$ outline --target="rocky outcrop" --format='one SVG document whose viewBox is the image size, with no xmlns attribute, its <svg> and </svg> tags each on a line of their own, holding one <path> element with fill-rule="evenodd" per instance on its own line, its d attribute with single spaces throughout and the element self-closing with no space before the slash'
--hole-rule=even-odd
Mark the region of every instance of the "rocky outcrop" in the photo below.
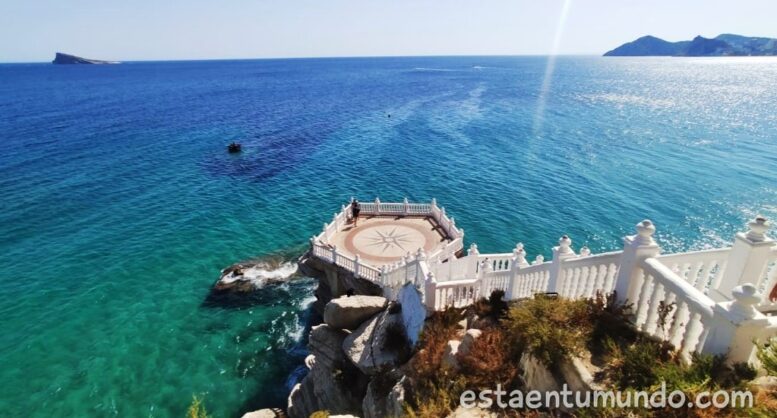
<svg viewBox="0 0 777 418">
<path fill-rule="evenodd" d="M 407 337 L 399 334 L 405 333 L 401 315 L 397 313 L 393 314 L 385 311 L 374 316 L 345 338 L 341 347 L 349 360 L 364 373 L 371 376 L 391 369 L 406 361 L 409 350 L 406 343 L 395 340 Z"/>
<path fill-rule="evenodd" d="M 334 328 L 353 330 L 357 328 L 368 319 L 377 313 L 384 310 L 388 304 L 387 298 L 376 296 L 346 296 L 335 299 L 332 299 L 325 307 L 323 318 L 325 323 Z"/>
<path fill-rule="evenodd" d="M 406 330 L 407 336 L 413 345 L 417 343 L 426 318 L 428 313 L 421 294 L 417 288 L 412 284 L 408 283 L 403 286 L 399 291 L 397 297 L 397 301 L 401 307 L 401 313 L 403 322 Z"/>
<path fill-rule="evenodd" d="M 263 409 L 251 412 L 245 414 L 240 418 L 280 418 L 286 416 L 279 411 L 272 409 Z"/>
<path fill-rule="evenodd" d="M 250 293 L 267 284 L 272 284 L 285 282 L 290 278 L 299 275 L 295 264 L 291 262 L 285 262 L 281 260 L 272 259 L 265 261 L 242 262 L 234 264 L 222 270 L 221 275 L 211 290 L 213 295 L 242 294 Z"/>
<path fill-rule="evenodd" d="M 68 54 L 57 52 L 55 58 L 52 62 L 54 64 L 119 64 L 119 61 L 109 61 L 89 59 Z"/>
<path fill-rule="evenodd" d="M 311 367 L 309 372 L 302 381 L 293 388 L 288 401 L 288 414 L 290 418 L 307 418 L 315 411 L 326 410 L 332 413 L 361 413 L 361 403 L 367 383 L 367 378 L 354 366 L 348 361 L 340 347 L 347 335 L 346 331 L 335 329 L 325 324 L 313 328 L 310 333 L 309 342 L 312 358 L 308 357 L 306 363 Z"/>
</svg>

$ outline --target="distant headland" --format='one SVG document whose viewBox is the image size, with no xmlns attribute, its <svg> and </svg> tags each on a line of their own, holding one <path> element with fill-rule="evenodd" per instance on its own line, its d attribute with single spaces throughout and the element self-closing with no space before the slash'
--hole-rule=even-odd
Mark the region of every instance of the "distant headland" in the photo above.
<svg viewBox="0 0 777 418">
<path fill-rule="evenodd" d="M 777 39 L 760 37 L 752 37 L 730 34 L 722 34 L 714 38 L 705 38 L 700 35 L 689 41 L 669 42 L 659 38 L 649 35 L 625 44 L 605 53 L 604 56 L 687 56 L 691 57 L 712 56 L 777 56 Z"/>
<path fill-rule="evenodd" d="M 118 64 L 121 62 L 115 61 L 109 61 L 89 59 L 80 57 L 73 55 L 57 52 L 55 58 L 52 62 L 54 64 Z"/>
</svg>

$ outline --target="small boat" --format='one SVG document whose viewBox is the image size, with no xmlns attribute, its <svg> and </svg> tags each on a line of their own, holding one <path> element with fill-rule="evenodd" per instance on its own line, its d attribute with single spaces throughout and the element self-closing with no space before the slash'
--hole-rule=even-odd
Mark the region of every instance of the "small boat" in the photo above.
<svg viewBox="0 0 777 418">
<path fill-rule="evenodd" d="M 242 150 L 241 144 L 234 142 L 233 142 L 229 144 L 227 148 L 229 153 L 240 153 Z"/>
</svg>

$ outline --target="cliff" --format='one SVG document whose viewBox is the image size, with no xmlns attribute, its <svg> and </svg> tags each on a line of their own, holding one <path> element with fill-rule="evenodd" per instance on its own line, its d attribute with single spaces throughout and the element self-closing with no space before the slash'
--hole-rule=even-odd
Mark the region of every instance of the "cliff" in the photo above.
<svg viewBox="0 0 777 418">
<path fill-rule="evenodd" d="M 76 56 L 68 54 L 57 52 L 55 58 L 52 62 L 54 64 L 119 64 L 119 61 L 108 61 L 89 59 Z"/>
<path fill-rule="evenodd" d="M 729 34 L 722 34 L 714 38 L 705 38 L 699 35 L 690 41 L 669 42 L 653 36 L 644 36 L 636 40 L 622 45 L 604 54 L 604 56 L 772 56 L 777 55 L 777 39 L 758 37 L 751 37 Z"/>
</svg>

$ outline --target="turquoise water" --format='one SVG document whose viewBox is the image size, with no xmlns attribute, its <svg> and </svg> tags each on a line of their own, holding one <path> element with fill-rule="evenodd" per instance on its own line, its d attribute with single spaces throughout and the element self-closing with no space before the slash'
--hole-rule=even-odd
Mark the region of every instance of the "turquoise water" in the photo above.
<svg viewBox="0 0 777 418">
<path fill-rule="evenodd" d="M 517 241 L 525 242 L 530 256 L 548 253 L 560 234 L 569 233 L 576 247 L 585 243 L 596 251 L 615 248 L 638 220 L 648 217 L 657 223 L 660 243 L 669 251 L 726 243 L 755 212 L 777 216 L 777 59 L 682 59 L 558 58 L 551 74 L 545 57 L 466 57 L 129 63 L 117 66 L 0 65 L 0 261 L 0 408 L 4 416 L 35 417 L 64 416 L 181 417 L 193 394 L 204 396 L 209 409 L 218 417 L 235 416 L 254 408 L 283 405 L 293 373 L 304 357 L 304 333 L 314 284 L 308 278 L 265 288 L 246 306 L 222 306 L 204 303 L 220 269 L 236 261 L 277 253 L 296 254 L 348 197 L 425 200 L 436 196 L 483 251 L 509 251 Z M 228 156 L 223 146 L 233 139 L 243 142 L 245 153 Z"/>
</svg>

